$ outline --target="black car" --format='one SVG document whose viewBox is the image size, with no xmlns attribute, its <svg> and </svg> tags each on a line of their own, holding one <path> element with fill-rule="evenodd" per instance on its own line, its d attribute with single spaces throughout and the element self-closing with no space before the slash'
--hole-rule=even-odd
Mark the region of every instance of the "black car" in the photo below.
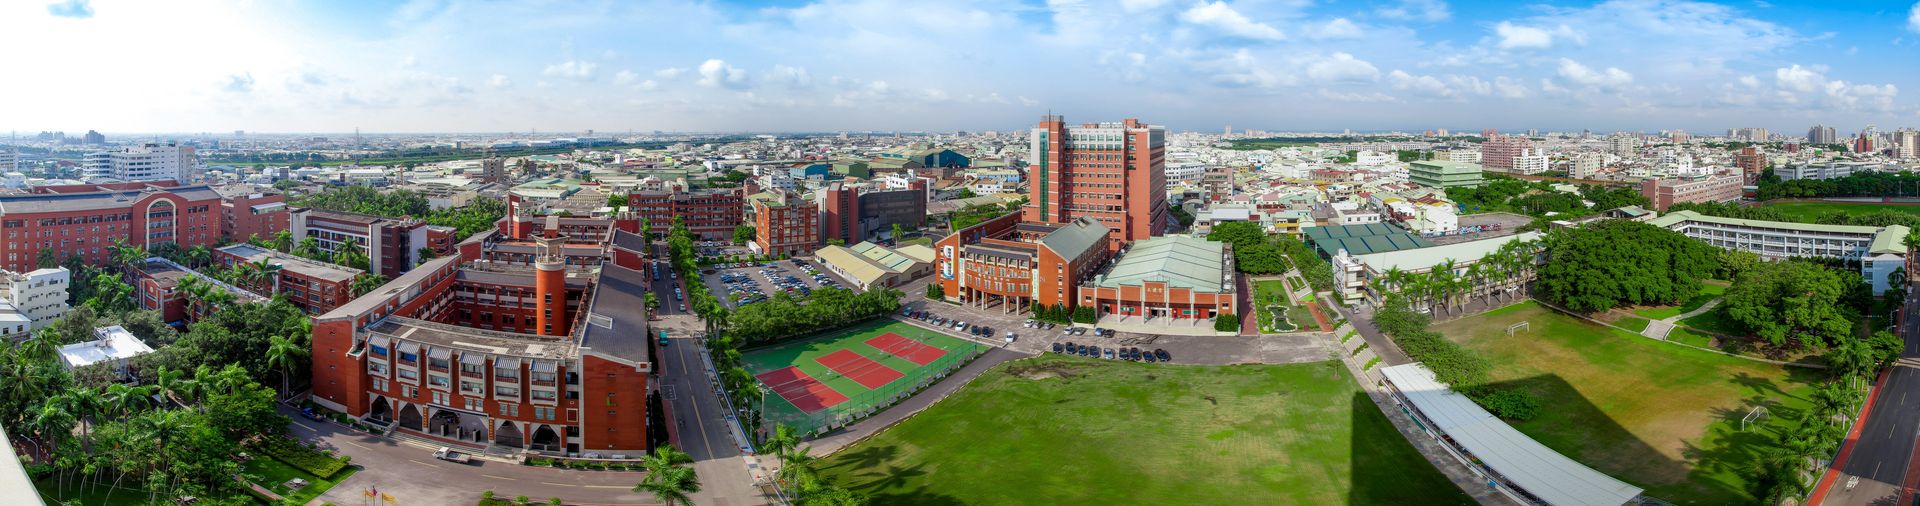
<svg viewBox="0 0 1920 506">
<path fill-rule="evenodd" d="M 1078 348 L 1078 355 L 1085 357 L 1089 355 L 1090 351 L 1092 348 L 1086 345 L 1080 345 Z"/>
<path fill-rule="evenodd" d="M 1147 353 L 1143 353 L 1140 358 L 1145 362 L 1151 363 L 1157 361 L 1153 354 Z"/>
<path fill-rule="evenodd" d="M 1156 349 L 1152 352 L 1158 360 L 1164 362 L 1170 361 L 1170 354 L 1163 349 Z"/>
<path fill-rule="evenodd" d="M 1057 342 L 1052 344 L 1051 348 L 1053 353 L 1058 353 L 1062 352 L 1063 347 L 1062 343 Z"/>
</svg>

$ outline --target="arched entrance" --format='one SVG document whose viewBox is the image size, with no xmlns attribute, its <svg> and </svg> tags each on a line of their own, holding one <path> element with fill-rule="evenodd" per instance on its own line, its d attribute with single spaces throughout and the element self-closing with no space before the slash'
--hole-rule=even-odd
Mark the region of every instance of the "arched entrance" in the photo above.
<svg viewBox="0 0 1920 506">
<path fill-rule="evenodd" d="M 422 416 L 418 409 L 412 404 L 407 404 L 399 410 L 397 421 L 400 427 L 413 430 L 422 430 Z"/>
<path fill-rule="evenodd" d="M 442 409 L 434 412 L 429 421 L 426 431 L 432 434 L 447 437 L 459 438 L 458 434 L 462 417 L 458 413 L 448 410 Z"/>
<path fill-rule="evenodd" d="M 157 244 L 177 242 L 178 219 L 177 208 L 172 201 L 162 198 L 149 203 L 145 212 L 144 229 L 140 238 L 142 247 L 152 248 Z"/>
<path fill-rule="evenodd" d="M 561 446 L 558 434 L 548 425 L 540 425 L 533 433 L 530 448 L 538 450 L 549 451 L 558 451 Z"/>
<path fill-rule="evenodd" d="M 523 436 L 519 426 L 515 425 L 512 421 L 506 421 L 494 429 L 494 443 L 504 446 L 518 448 L 523 446 Z"/>
<path fill-rule="evenodd" d="M 377 396 L 372 402 L 367 418 L 372 421 L 384 424 L 392 421 L 393 413 L 388 400 L 383 396 Z"/>
</svg>

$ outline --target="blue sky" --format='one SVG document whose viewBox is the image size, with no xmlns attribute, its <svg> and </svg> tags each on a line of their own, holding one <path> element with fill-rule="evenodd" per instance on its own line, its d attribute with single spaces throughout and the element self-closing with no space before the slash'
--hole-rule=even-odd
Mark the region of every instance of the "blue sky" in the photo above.
<svg viewBox="0 0 1920 506">
<path fill-rule="evenodd" d="M 1011 129 L 1027 126 L 1048 110 L 1089 121 L 1134 117 L 1180 129 L 1355 130 L 1452 128 L 1724 131 L 1728 127 L 1757 126 L 1792 132 L 1820 122 L 1845 131 L 1920 125 L 1920 5 L 1908 2 L 1708 2 L 1635 0 L 1533 3 L 1394 0 L 1323 2 L 1296 0 L 850 0 L 751 2 L 655 1 L 471 1 L 27 0 L 0 4 L 0 40 L 23 79 L 11 79 L 0 102 L 0 129 L 85 131 L 463 131 L 782 131 Z"/>
</svg>

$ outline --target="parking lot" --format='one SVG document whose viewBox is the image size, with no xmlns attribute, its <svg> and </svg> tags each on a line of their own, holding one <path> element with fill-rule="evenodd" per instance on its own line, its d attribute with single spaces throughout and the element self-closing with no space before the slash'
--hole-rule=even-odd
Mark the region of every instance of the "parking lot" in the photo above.
<svg viewBox="0 0 1920 506">
<path fill-rule="evenodd" d="M 764 301 L 778 291 L 786 291 L 796 296 L 810 295 L 813 290 L 823 287 L 849 288 L 847 284 L 831 273 L 817 267 L 814 262 L 804 259 L 794 259 L 755 263 L 712 266 L 702 270 L 702 281 L 729 308 Z M 815 274 L 807 274 L 810 268 Z"/>
</svg>

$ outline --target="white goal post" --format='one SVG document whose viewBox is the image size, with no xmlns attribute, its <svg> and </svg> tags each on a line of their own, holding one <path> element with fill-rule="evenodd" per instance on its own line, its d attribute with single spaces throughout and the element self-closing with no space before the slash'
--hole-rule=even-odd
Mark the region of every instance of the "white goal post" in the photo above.
<svg viewBox="0 0 1920 506">
<path fill-rule="evenodd" d="M 1530 322 L 1526 321 L 1523 321 L 1513 324 L 1506 328 L 1505 332 L 1507 336 L 1512 336 L 1518 332 L 1530 331 Z"/>
<path fill-rule="evenodd" d="M 1745 432 L 1750 424 L 1756 423 L 1764 419 L 1768 416 L 1768 412 L 1765 406 L 1755 406 L 1751 411 L 1742 418 L 1740 431 Z"/>
</svg>

